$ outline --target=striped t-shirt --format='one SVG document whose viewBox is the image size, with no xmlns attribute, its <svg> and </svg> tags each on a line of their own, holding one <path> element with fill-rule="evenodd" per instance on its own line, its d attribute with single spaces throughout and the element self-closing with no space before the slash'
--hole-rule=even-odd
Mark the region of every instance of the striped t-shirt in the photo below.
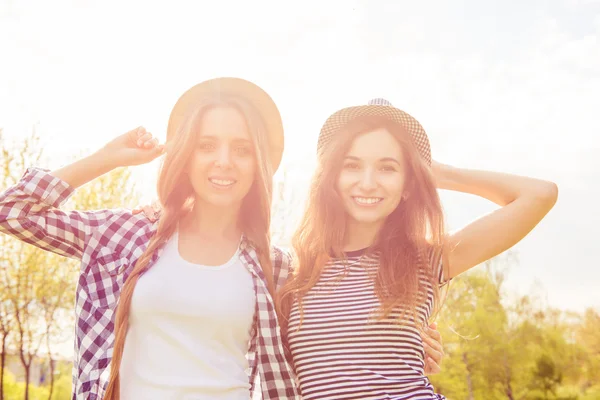
<svg viewBox="0 0 600 400">
<path fill-rule="evenodd" d="M 414 326 L 398 322 L 401 310 L 395 310 L 385 320 L 373 317 L 380 304 L 374 292 L 374 279 L 378 266 L 378 255 L 366 255 L 364 251 L 348 252 L 345 259 L 333 259 L 326 265 L 318 282 L 303 299 L 303 318 L 301 326 L 298 302 L 291 309 L 288 331 L 288 340 L 303 400 L 320 399 L 344 400 L 369 399 L 375 400 L 392 399 L 437 399 L 445 399 L 443 395 L 436 394 L 424 372 L 424 348 L 419 332 Z M 433 306 L 433 290 L 423 275 L 423 283 L 427 285 L 428 298 L 426 303 L 417 308 L 417 317 L 427 322 Z M 435 272 L 442 282 L 442 269 L 437 267 Z"/>
</svg>

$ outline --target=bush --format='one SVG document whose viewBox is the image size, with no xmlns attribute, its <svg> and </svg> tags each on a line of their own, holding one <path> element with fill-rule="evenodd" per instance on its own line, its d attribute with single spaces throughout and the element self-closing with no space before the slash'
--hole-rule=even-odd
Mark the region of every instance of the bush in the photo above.
<svg viewBox="0 0 600 400">
<path fill-rule="evenodd" d="M 13 374 L 5 370 L 4 385 L 4 394 L 6 400 L 20 400 L 24 399 L 25 385 L 23 382 L 16 382 Z M 56 377 L 53 392 L 52 400 L 69 400 L 71 395 L 71 378 L 70 374 L 62 374 Z M 29 400 L 48 400 L 49 390 L 49 386 L 39 386 L 29 385 Z"/>
</svg>

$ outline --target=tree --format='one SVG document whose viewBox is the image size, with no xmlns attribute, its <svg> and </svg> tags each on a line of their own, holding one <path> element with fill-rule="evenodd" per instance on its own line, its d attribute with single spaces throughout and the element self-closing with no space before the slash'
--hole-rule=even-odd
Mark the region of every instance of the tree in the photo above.
<svg viewBox="0 0 600 400">
<path fill-rule="evenodd" d="M 9 238 L 2 237 L 2 287 L 5 299 L 3 310 L 6 315 L 11 315 L 14 322 L 16 336 L 15 340 L 18 354 L 25 370 L 26 388 L 24 399 L 28 399 L 28 391 L 30 368 L 33 355 L 39 348 L 39 341 L 32 327 L 36 318 L 34 310 L 33 294 L 35 290 L 37 274 L 30 274 L 16 267 L 22 264 L 29 264 L 35 266 L 39 258 L 40 254 Z M 27 137 L 16 146 L 12 148 L 4 145 L 1 150 L 2 157 L 0 166 L 2 173 L 0 180 L 5 188 L 15 183 L 18 179 L 16 170 L 22 171 L 24 165 L 31 165 L 39 161 L 42 153 L 38 145 L 39 139 L 34 129 L 31 135 Z M 3 145 L 6 140 L 2 140 Z"/>
<path fill-rule="evenodd" d="M 536 360 L 536 364 L 533 375 L 534 377 L 533 383 L 535 387 L 544 392 L 544 399 L 550 399 L 549 394 L 552 394 L 553 398 L 556 394 L 556 390 L 558 386 L 562 381 L 563 375 L 558 369 L 553 359 L 548 354 L 544 354 Z"/>
<path fill-rule="evenodd" d="M 13 324 L 12 316 L 9 310 L 8 300 L 4 291 L 0 292 L 0 333 L 1 337 L 0 342 L 0 400 L 4 400 L 4 381 L 6 361 L 7 342 L 12 329 L 12 322 Z"/>
<path fill-rule="evenodd" d="M 523 339 L 528 332 L 521 324 L 524 314 L 518 310 L 508 308 L 504 305 L 506 294 L 504 288 L 504 283 L 509 266 L 515 262 L 514 254 L 506 253 L 485 263 L 481 266 L 453 280 L 450 285 L 439 319 L 439 326 L 444 339 L 446 353 L 450 363 L 444 362 L 444 369 L 449 371 L 432 378 L 434 385 L 449 398 L 480 399 L 519 399 L 525 396 L 523 382 L 527 380 L 527 370 L 530 363 L 528 359 L 531 350 Z"/>
<path fill-rule="evenodd" d="M 449 398 L 477 400 L 499 399 L 532 400 L 552 399 L 556 400 L 599 399 L 600 388 L 597 384 L 597 378 L 600 374 L 600 316 L 597 310 L 589 309 L 582 315 L 557 310 L 546 306 L 543 300 L 544 295 L 534 288 L 525 296 L 515 296 L 505 290 L 504 285 L 509 267 L 517 261 L 509 254 L 504 254 L 453 280 L 438 320 L 438 328 L 443 336 L 446 356 L 441 373 L 430 378 L 435 388 Z"/>
<path fill-rule="evenodd" d="M 580 345 L 583 355 L 580 360 L 583 366 L 580 377 L 582 386 L 586 389 L 591 388 L 595 385 L 599 385 L 598 377 L 600 376 L 600 310 L 592 308 L 588 308 L 584 313 L 580 321 L 574 328 L 574 340 Z M 600 386 L 596 386 L 597 389 L 600 393 Z"/>
<path fill-rule="evenodd" d="M 45 346 L 43 353 L 47 356 L 50 368 L 48 400 L 52 398 L 54 386 L 54 365 L 52 348 L 64 331 L 64 326 L 73 319 L 64 317 L 71 314 L 74 306 L 75 286 L 79 270 L 79 263 L 39 249 L 4 235 L 0 235 L 0 244 L 2 248 L 0 262 L 1 269 L 0 278 L 1 307 L 0 328 L 7 338 L 9 326 L 8 322 L 13 322 L 15 347 L 24 370 L 25 379 L 24 398 L 29 400 L 31 367 L 35 358 L 42 357 L 41 349 Z M 117 169 L 81 187 L 65 207 L 83 210 L 114 208 L 136 205 L 139 197 L 128 169 Z M 39 138 L 34 130 L 30 136 L 11 146 L 2 141 L 0 148 L 0 182 L 3 190 L 17 182 L 27 166 L 38 164 L 43 154 L 38 144 Z M 4 359 L 7 348 L 3 348 L 2 354 Z"/>
<path fill-rule="evenodd" d="M 55 358 L 52 352 L 53 344 L 64 331 L 64 315 L 57 319 L 57 315 L 62 310 L 66 309 L 70 305 L 74 304 L 75 286 L 75 277 L 76 265 L 70 260 L 65 259 L 54 254 L 46 254 L 46 265 L 48 269 L 45 272 L 49 278 L 44 286 L 40 287 L 37 297 L 42 314 L 46 351 L 48 359 L 49 371 L 49 387 L 48 400 L 52 399 L 54 389 L 55 369 Z"/>
</svg>

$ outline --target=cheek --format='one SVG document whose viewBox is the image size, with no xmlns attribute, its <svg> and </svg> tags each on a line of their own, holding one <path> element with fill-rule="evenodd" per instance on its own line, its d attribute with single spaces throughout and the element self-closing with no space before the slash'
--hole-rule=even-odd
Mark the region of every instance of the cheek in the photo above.
<svg viewBox="0 0 600 400">
<path fill-rule="evenodd" d="M 385 184 L 385 188 L 388 194 L 393 201 L 399 203 L 402 196 L 404 192 L 405 186 L 405 181 L 402 177 L 401 179 L 396 178 L 386 180 Z"/>
<path fill-rule="evenodd" d="M 196 175 L 202 173 L 207 170 L 209 164 L 210 164 L 209 160 L 204 156 L 196 152 L 192 154 L 187 164 L 187 168 L 186 169 L 190 175 Z"/>
<path fill-rule="evenodd" d="M 336 181 L 336 183 L 337 189 L 340 194 L 344 194 L 352 185 L 352 175 L 347 172 L 343 171 L 341 171 Z"/>
<path fill-rule="evenodd" d="M 244 178 L 248 179 L 253 180 L 256 172 L 257 166 L 256 162 L 253 158 L 249 157 L 247 158 L 240 158 L 236 163 L 238 169 Z"/>
</svg>

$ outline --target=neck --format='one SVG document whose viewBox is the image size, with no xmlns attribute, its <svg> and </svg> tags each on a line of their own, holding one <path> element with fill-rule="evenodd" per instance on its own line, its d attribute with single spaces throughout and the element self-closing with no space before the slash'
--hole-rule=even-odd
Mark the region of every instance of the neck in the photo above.
<svg viewBox="0 0 600 400">
<path fill-rule="evenodd" d="M 216 207 L 196 200 L 193 208 L 190 213 L 182 222 L 182 228 L 190 234 L 211 241 L 223 239 L 238 239 L 242 232 L 239 224 L 240 206 L 222 207 Z"/>
<path fill-rule="evenodd" d="M 359 222 L 352 219 L 348 219 L 346 225 L 343 250 L 346 252 L 360 250 L 371 246 L 375 241 L 379 232 L 383 225 L 384 221 L 373 222 L 371 223 Z"/>
</svg>

